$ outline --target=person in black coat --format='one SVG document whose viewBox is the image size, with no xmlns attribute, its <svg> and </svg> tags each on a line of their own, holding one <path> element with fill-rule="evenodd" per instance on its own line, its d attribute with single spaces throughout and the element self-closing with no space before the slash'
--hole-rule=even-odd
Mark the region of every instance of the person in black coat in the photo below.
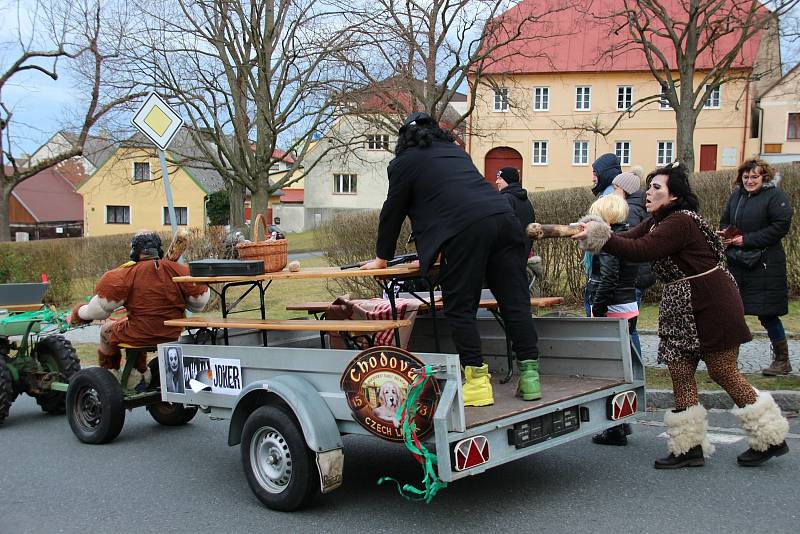
<svg viewBox="0 0 800 534">
<path fill-rule="evenodd" d="M 532 240 L 527 234 L 526 230 L 527 226 L 535 221 L 535 212 L 527 191 L 521 186 L 519 173 L 518 170 L 512 167 L 505 167 L 498 170 L 496 184 L 498 189 L 508 201 L 515 213 L 520 224 L 522 233 L 526 243 L 526 259 L 530 256 L 532 245 Z"/>
<path fill-rule="evenodd" d="M 733 190 L 720 221 L 730 271 L 736 279 L 743 302 L 746 315 L 756 315 L 768 333 L 772 346 L 774 357 L 772 364 L 761 372 L 768 377 L 791 372 L 786 336 L 780 317 L 788 313 L 788 295 L 786 257 L 781 241 L 790 229 L 793 211 L 787 196 L 778 186 L 779 179 L 775 177 L 775 171 L 770 165 L 760 159 L 751 159 L 744 162 L 738 170 Z"/>
<path fill-rule="evenodd" d="M 531 314 L 525 265 L 525 245 L 518 221 L 507 200 L 481 175 L 463 149 L 454 143 L 453 135 L 443 130 L 426 113 L 413 113 L 400 129 L 394 158 L 388 166 L 389 189 L 380 215 L 375 259 L 363 265 L 362 269 L 384 268 L 394 255 L 398 235 L 406 215 L 410 218 L 419 256 L 421 274 L 426 275 L 440 252 L 439 283 L 442 288 L 445 314 L 464 369 L 466 382 L 462 388 L 465 406 L 484 406 L 494 403 L 488 367 L 483 361 L 480 338 L 476 318 L 484 278 L 496 299 L 521 370 L 518 390 L 525 401 L 541 398 L 538 370 L 538 341 Z"/>
</svg>

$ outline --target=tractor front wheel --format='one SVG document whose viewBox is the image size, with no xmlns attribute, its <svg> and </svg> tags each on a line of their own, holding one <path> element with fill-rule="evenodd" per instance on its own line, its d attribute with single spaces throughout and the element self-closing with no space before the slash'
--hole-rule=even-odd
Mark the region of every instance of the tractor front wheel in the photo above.
<svg viewBox="0 0 800 534">
<path fill-rule="evenodd" d="M 100 444 L 107 443 L 115 439 L 121 431 L 124 424 L 125 414 L 122 389 L 120 383 L 106 368 L 92 367 L 80 371 L 72 377 L 67 391 L 66 402 L 68 421 L 73 432 L 80 441 L 90 444 Z"/>
</svg>

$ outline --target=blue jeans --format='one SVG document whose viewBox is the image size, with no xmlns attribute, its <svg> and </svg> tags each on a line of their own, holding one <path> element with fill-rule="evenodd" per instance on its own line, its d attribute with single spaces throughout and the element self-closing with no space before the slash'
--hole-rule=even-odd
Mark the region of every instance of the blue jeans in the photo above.
<svg viewBox="0 0 800 534">
<path fill-rule="evenodd" d="M 784 340 L 786 337 L 784 328 L 782 322 L 778 316 L 769 316 L 759 315 L 758 319 L 761 324 L 767 331 L 769 337 L 772 342 Z"/>
<path fill-rule="evenodd" d="M 630 332 L 630 336 L 631 342 L 634 347 L 640 356 L 641 358 L 641 347 L 639 335 L 635 322 L 633 324 L 633 328 Z M 644 290 L 637 288 L 635 290 L 637 303 L 637 307 L 641 308 L 641 301 L 644 291 Z"/>
</svg>

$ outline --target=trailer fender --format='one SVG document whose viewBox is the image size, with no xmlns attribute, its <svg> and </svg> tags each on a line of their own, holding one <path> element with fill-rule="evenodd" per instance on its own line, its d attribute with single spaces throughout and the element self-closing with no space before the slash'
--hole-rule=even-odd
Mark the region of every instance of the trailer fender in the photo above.
<svg viewBox="0 0 800 534">
<path fill-rule="evenodd" d="M 341 437 L 333 415 L 314 387 L 305 379 L 291 375 L 281 375 L 251 383 L 240 394 L 231 417 L 228 440 L 230 446 L 238 445 L 241 441 L 242 431 L 246 420 L 252 411 L 263 405 L 278 403 L 287 405 L 295 415 L 301 427 L 304 438 L 309 448 L 317 454 L 327 451 L 343 448 Z"/>
</svg>

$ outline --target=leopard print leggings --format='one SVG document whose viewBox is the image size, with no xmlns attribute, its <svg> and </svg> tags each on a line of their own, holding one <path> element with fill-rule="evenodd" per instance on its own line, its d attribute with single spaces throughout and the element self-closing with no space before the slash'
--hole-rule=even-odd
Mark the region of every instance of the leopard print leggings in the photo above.
<svg viewBox="0 0 800 534">
<path fill-rule="evenodd" d="M 722 351 L 703 354 L 702 359 L 706 364 L 710 378 L 724 389 L 739 408 L 754 403 L 757 397 L 756 392 L 739 371 L 737 365 L 738 347 Z M 672 379 L 676 410 L 682 410 L 699 403 L 695 374 L 699 360 L 697 359 L 680 358 L 668 362 L 667 365 Z"/>
</svg>

